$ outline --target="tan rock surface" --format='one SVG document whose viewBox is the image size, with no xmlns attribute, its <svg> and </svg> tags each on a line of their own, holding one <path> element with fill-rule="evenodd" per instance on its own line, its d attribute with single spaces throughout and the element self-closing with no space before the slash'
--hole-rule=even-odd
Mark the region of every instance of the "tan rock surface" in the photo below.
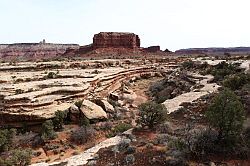
<svg viewBox="0 0 250 166">
<path fill-rule="evenodd" d="M 99 106 L 92 102 L 88 100 L 83 100 L 82 105 L 80 109 L 81 112 L 82 110 L 82 112 L 87 118 L 91 120 L 94 119 L 107 119 L 107 115 L 105 111 Z"/>
</svg>

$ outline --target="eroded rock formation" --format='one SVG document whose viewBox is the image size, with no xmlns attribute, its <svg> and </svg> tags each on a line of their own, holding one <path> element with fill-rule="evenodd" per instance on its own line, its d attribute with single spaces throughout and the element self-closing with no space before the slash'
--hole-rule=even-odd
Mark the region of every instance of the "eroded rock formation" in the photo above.
<svg viewBox="0 0 250 166">
<path fill-rule="evenodd" d="M 64 54 L 69 50 L 78 50 L 80 46 L 76 44 L 60 44 L 42 43 L 19 43 L 15 44 L 8 44 L 0 45 L 0 59 L 9 60 L 15 59 L 18 60 L 43 59 L 47 59 L 52 58 L 63 55 Z"/>
<path fill-rule="evenodd" d="M 102 32 L 98 34 L 96 34 L 94 35 L 93 42 L 93 47 L 94 49 L 101 48 L 107 48 L 111 47 L 118 48 L 130 48 L 132 49 L 140 47 L 140 41 L 139 36 L 133 33 L 126 33 L 108 32 Z"/>
<path fill-rule="evenodd" d="M 160 48 L 160 46 L 151 46 L 143 49 L 146 51 L 151 52 L 156 52 L 161 51 Z"/>
<path fill-rule="evenodd" d="M 0 125 L 9 125 L 20 126 L 21 123 L 25 122 L 29 125 L 42 123 L 44 120 L 53 118 L 57 110 L 63 111 L 68 109 L 73 116 L 69 117 L 73 121 L 78 121 L 79 117 L 78 115 L 79 109 L 71 105 L 82 99 L 88 100 L 100 106 L 104 112 L 106 112 L 108 117 L 114 112 L 114 108 L 107 101 L 102 100 L 110 96 L 108 95 L 121 87 L 124 81 L 130 81 L 132 82 L 138 79 L 143 79 L 162 75 L 162 68 L 157 68 L 149 61 L 139 60 L 135 61 L 125 60 L 101 60 L 89 61 L 76 61 L 72 62 L 58 61 L 32 63 L 28 62 L 18 62 L 14 64 L 4 63 L 0 67 L 1 78 L 0 83 Z M 134 100 L 135 96 L 134 93 L 127 90 L 125 95 L 121 96 L 125 99 L 130 100 Z M 96 119 L 100 117 L 91 117 L 84 115 L 87 117 Z M 93 100 L 98 98 L 101 99 L 100 101 Z M 164 65 L 170 65 L 167 61 Z M 52 73 L 54 77 L 49 77 Z M 101 118 L 107 116 L 101 116 Z M 49 71 L 44 71 L 45 69 Z"/>
</svg>

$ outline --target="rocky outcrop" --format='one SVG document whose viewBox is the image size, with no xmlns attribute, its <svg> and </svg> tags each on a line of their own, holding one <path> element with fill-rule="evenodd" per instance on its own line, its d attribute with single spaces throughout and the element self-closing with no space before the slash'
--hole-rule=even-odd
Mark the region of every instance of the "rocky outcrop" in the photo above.
<svg viewBox="0 0 250 166">
<path fill-rule="evenodd" d="M 160 48 L 160 46 L 151 46 L 143 49 L 145 50 L 143 51 L 152 52 L 156 52 L 161 51 Z"/>
<path fill-rule="evenodd" d="M 140 41 L 139 36 L 133 33 L 127 33 L 109 32 L 102 32 L 98 34 L 96 34 L 94 35 L 93 42 L 93 47 L 94 49 L 103 48 L 107 48 L 111 47 L 118 48 L 130 48 L 132 49 L 141 47 L 140 46 Z"/>
<path fill-rule="evenodd" d="M 76 44 L 61 44 L 43 43 L 19 43 L 15 44 L 8 44 L 0 45 L 0 59 L 9 60 L 13 60 L 13 59 L 17 60 L 21 60 L 48 59 L 60 56 L 64 54 L 69 50 L 78 50 L 80 46 Z"/>
<path fill-rule="evenodd" d="M 156 76 L 156 73 L 164 73 L 161 66 L 161 68 L 155 68 L 150 61 L 138 60 L 99 60 L 91 61 L 75 61 L 71 62 L 65 61 L 38 62 L 34 63 L 30 62 L 16 62 L 15 64 L 3 63 L 0 67 L 1 78 L 0 79 L 0 125 L 12 125 L 12 123 L 20 124 L 24 122 L 32 122 L 39 124 L 46 120 L 54 117 L 54 113 L 58 110 L 69 110 L 70 114 L 70 120 L 77 122 L 82 114 L 76 106 L 72 106 L 73 103 L 85 99 L 93 100 L 98 99 L 102 100 L 108 97 L 114 101 L 118 101 L 120 97 L 132 102 L 136 96 L 130 89 L 123 88 L 125 95 L 116 95 L 114 92 L 122 86 L 123 82 L 133 82 L 137 79 L 150 78 Z M 108 117 L 113 114 L 113 107 L 106 101 L 101 101 L 103 105 L 96 103 L 98 105 L 108 114 Z M 50 78 L 47 76 L 51 73 L 55 73 L 56 77 Z M 169 62 L 161 62 L 159 63 L 168 65 Z M 51 67 L 55 64 L 56 68 Z"/>
<path fill-rule="evenodd" d="M 250 53 L 250 47 L 233 47 L 229 48 L 194 48 L 184 49 L 176 50 L 175 53 L 182 54 L 226 54 L 224 55 L 229 54 L 239 54 Z"/>
<path fill-rule="evenodd" d="M 202 76 L 202 75 L 193 74 L 192 76 L 195 77 L 200 78 L 198 79 L 203 78 L 203 80 L 200 80 L 195 83 L 200 83 L 203 87 L 198 90 L 194 89 L 191 91 L 180 95 L 171 99 L 169 99 L 163 102 L 163 104 L 167 109 L 169 114 L 170 113 L 171 113 L 178 110 L 178 109 L 183 108 L 182 104 L 192 102 L 200 98 L 201 97 L 215 92 L 218 91 L 219 86 L 215 83 L 209 83 L 213 78 L 213 76 L 211 75 Z"/>
<path fill-rule="evenodd" d="M 87 118 L 91 120 L 96 119 L 107 119 L 107 115 L 105 111 L 99 106 L 92 102 L 88 100 L 83 100 L 82 105 L 80 109 L 81 111 Z"/>
<path fill-rule="evenodd" d="M 115 109 L 114 111 L 114 108 L 107 100 L 103 99 L 98 99 L 94 100 L 95 103 L 101 107 L 102 107 L 102 109 L 106 112 L 110 113 L 114 113 Z"/>
</svg>

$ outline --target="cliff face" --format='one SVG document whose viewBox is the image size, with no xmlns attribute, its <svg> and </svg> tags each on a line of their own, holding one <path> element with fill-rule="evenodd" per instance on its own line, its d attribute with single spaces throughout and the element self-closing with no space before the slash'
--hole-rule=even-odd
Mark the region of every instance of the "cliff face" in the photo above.
<svg viewBox="0 0 250 166">
<path fill-rule="evenodd" d="M 250 53 L 250 47 L 234 47 L 226 48 L 222 48 L 218 47 L 220 48 L 196 48 L 182 49 L 175 51 L 175 53 L 184 54 L 222 54 L 226 53 L 239 54 Z"/>
<path fill-rule="evenodd" d="M 88 57 L 94 56 L 92 57 L 104 56 L 108 55 L 112 56 L 129 55 L 127 54 L 136 55 L 134 54 L 140 55 L 139 54 L 160 52 L 160 46 L 153 46 L 146 48 L 140 48 L 140 40 L 139 36 L 133 33 L 115 32 L 101 32 L 94 35 L 93 39 L 93 43 L 88 45 L 80 46 L 77 44 L 59 44 L 45 43 L 45 41 L 38 43 L 28 43 L 6 44 L 0 44 L 0 60 L 9 61 L 14 60 L 21 61 L 34 60 L 49 59 L 53 59 L 63 57 L 68 57 L 68 58 L 77 56 Z"/>
<path fill-rule="evenodd" d="M 143 49 L 145 50 L 143 51 L 152 52 L 156 52 L 161 51 L 160 48 L 160 46 L 151 46 Z"/>
<path fill-rule="evenodd" d="M 111 48 L 109 47 L 118 48 L 130 48 L 132 49 L 141 47 L 140 46 L 140 41 L 139 36 L 133 33 L 126 33 L 108 32 L 102 32 L 98 34 L 96 34 L 94 35 L 93 42 L 93 49 L 104 48 Z"/>
<path fill-rule="evenodd" d="M 75 44 L 60 44 L 42 43 L 20 43 L 16 44 L 0 45 L 0 58 L 6 60 L 10 60 L 15 59 L 20 60 L 39 59 L 44 59 L 53 58 L 62 55 L 68 51 L 69 50 L 77 50 L 79 49 L 79 45 Z"/>
</svg>

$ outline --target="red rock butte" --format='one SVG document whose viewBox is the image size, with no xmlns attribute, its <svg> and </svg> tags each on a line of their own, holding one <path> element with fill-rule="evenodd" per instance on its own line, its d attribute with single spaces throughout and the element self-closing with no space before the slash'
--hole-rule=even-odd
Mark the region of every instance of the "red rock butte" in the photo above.
<svg viewBox="0 0 250 166">
<path fill-rule="evenodd" d="M 140 40 L 139 36 L 133 33 L 109 32 L 101 32 L 99 33 L 94 35 L 93 42 L 93 47 L 94 49 L 103 48 L 107 48 L 111 47 L 116 48 L 129 48 L 133 49 L 141 47 L 140 46 Z"/>
</svg>

